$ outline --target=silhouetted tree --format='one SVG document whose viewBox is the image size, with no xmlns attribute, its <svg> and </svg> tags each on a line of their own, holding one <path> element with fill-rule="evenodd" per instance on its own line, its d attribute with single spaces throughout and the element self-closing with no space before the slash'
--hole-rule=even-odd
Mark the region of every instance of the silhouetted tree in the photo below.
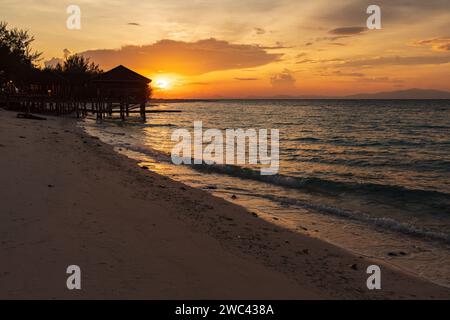
<svg viewBox="0 0 450 320">
<path fill-rule="evenodd" d="M 75 55 L 68 56 L 62 64 L 58 63 L 55 68 L 58 71 L 62 73 L 71 73 L 94 74 L 98 74 L 102 72 L 99 66 L 93 62 L 90 62 L 89 58 L 85 58 L 83 55 L 74 54 Z"/>
<path fill-rule="evenodd" d="M 34 37 L 28 34 L 28 31 L 15 28 L 8 28 L 8 24 L 5 22 L 0 22 L 0 85 L 3 87 L 7 81 L 12 80 L 16 86 L 19 86 L 26 82 L 26 78 L 35 67 L 35 63 L 39 60 L 41 53 L 32 50 L 31 45 L 34 40 Z"/>
<path fill-rule="evenodd" d="M 74 54 L 66 57 L 64 61 L 53 67 L 47 67 L 46 69 L 59 75 L 66 80 L 70 87 L 70 91 L 73 97 L 81 98 L 94 95 L 95 91 L 90 82 L 95 76 L 103 72 L 98 65 L 83 56 L 78 54 Z"/>
</svg>

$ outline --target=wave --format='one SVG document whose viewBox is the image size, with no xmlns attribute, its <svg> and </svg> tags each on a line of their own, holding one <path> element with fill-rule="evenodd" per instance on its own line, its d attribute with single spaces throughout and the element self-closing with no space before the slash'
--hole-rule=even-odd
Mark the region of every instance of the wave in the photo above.
<svg viewBox="0 0 450 320">
<path fill-rule="evenodd" d="M 389 185 L 370 183 L 347 182 L 323 179 L 315 177 L 299 177 L 280 174 L 267 176 L 261 175 L 259 170 L 235 165 L 225 165 L 215 164 L 211 165 L 205 163 L 189 165 L 194 169 L 200 172 L 221 174 L 243 179 L 257 181 L 287 188 L 334 195 L 347 192 L 357 193 L 367 195 L 373 195 L 396 199 L 399 201 L 420 201 L 423 203 L 427 203 L 432 207 L 450 213 L 450 194 L 438 191 L 417 189 L 412 189 L 396 185 Z M 171 162 L 171 158 L 170 154 L 144 146 L 140 147 L 126 144 L 116 144 L 115 147 L 121 147 L 150 156 L 159 161 Z"/>
<path fill-rule="evenodd" d="M 322 214 L 326 214 L 366 223 L 373 226 L 378 227 L 384 230 L 389 230 L 401 233 L 410 236 L 443 242 L 450 245 L 450 234 L 447 233 L 434 231 L 418 227 L 408 223 L 400 222 L 391 218 L 382 217 L 374 217 L 362 212 L 348 210 L 314 203 L 292 198 L 269 195 L 255 195 L 286 205 L 293 205 L 307 209 L 313 210 Z"/>
<path fill-rule="evenodd" d="M 412 125 L 408 127 L 412 128 L 427 129 L 450 129 L 450 126 L 442 125 Z"/>
<path fill-rule="evenodd" d="M 412 160 L 409 158 L 398 159 L 394 158 L 392 159 L 374 156 L 373 154 L 369 159 L 370 153 L 362 154 L 364 153 L 359 153 L 360 157 L 364 154 L 365 158 L 353 159 L 345 159 L 339 158 L 336 156 L 345 155 L 351 155 L 355 154 L 351 152 L 333 153 L 326 153 L 320 150 L 320 152 L 312 152 L 308 150 L 309 154 L 314 154 L 314 156 L 310 156 L 301 154 L 295 154 L 288 156 L 288 160 L 309 163 L 316 163 L 334 165 L 340 165 L 354 167 L 374 167 L 397 168 L 410 170 L 412 168 L 418 171 L 430 171 L 434 172 L 439 171 L 450 172 L 450 161 L 441 159 L 420 159 Z"/>
<path fill-rule="evenodd" d="M 288 139 L 286 140 L 294 141 L 298 141 L 311 142 L 315 142 L 322 141 L 321 139 L 312 137 L 300 137 L 296 138 Z"/>
<path fill-rule="evenodd" d="M 398 198 L 402 200 L 415 200 L 420 199 L 429 202 L 432 206 L 441 208 L 440 201 L 433 203 L 431 201 L 442 200 L 446 202 L 450 202 L 450 194 L 437 191 L 416 189 L 410 189 L 402 186 L 367 183 L 353 183 L 329 180 L 313 177 L 297 177 L 278 174 L 279 175 L 267 176 L 261 175 L 259 170 L 231 165 L 216 165 L 198 164 L 191 166 L 196 170 L 204 172 L 219 173 L 228 175 L 240 178 L 253 180 L 293 189 L 301 189 L 308 191 L 319 192 L 329 194 L 333 194 L 352 191 L 360 193 L 381 195 L 387 197 Z"/>
<path fill-rule="evenodd" d="M 205 163 L 189 165 L 198 172 L 221 174 L 243 179 L 257 181 L 286 188 L 302 190 L 308 192 L 313 192 L 330 195 L 338 195 L 344 193 L 349 193 L 362 196 L 370 196 L 379 198 L 388 199 L 394 203 L 399 203 L 418 202 L 440 212 L 444 212 L 450 215 L 450 194 L 438 191 L 418 189 L 413 189 L 397 185 L 389 185 L 372 183 L 354 182 L 330 180 L 314 177 L 302 177 L 279 174 L 268 176 L 261 175 L 259 169 L 248 168 L 235 165 L 227 165 L 215 164 L 211 165 Z M 114 146 L 119 147 L 140 153 L 151 157 L 158 161 L 163 161 L 171 164 L 171 155 L 167 153 L 145 146 L 139 146 L 121 143 Z"/>
<path fill-rule="evenodd" d="M 420 147 L 432 145 L 448 145 L 450 142 L 448 141 L 431 141 L 426 140 L 420 141 L 411 141 L 395 139 L 388 140 L 382 141 L 355 141 L 339 138 L 324 139 L 312 137 L 298 137 L 296 138 L 287 138 L 286 141 L 303 142 L 307 142 L 326 145 L 332 145 L 346 147 L 385 147 L 389 146 L 404 147 Z"/>
<path fill-rule="evenodd" d="M 113 147 L 126 149 L 131 151 L 141 153 L 141 154 L 149 156 L 158 161 L 171 162 L 171 156 L 168 154 L 164 152 L 151 148 L 147 146 L 140 146 L 132 145 L 128 143 L 116 143 Z"/>
<path fill-rule="evenodd" d="M 144 128 L 149 127 L 176 127 L 176 125 L 175 124 L 167 123 L 169 124 L 146 123 L 135 120 L 136 121 L 130 120 L 124 121 L 120 119 L 115 119 L 112 118 L 108 119 L 104 119 L 103 118 L 102 123 L 96 123 L 97 126 L 101 126 L 107 129 L 108 125 L 112 125 L 123 128 L 128 127 L 140 127 Z M 110 133 L 112 132 L 107 132 Z"/>
</svg>

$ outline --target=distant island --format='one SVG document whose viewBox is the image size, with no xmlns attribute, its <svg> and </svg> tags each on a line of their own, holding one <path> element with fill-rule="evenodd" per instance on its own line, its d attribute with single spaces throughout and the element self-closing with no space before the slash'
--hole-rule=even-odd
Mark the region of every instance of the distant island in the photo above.
<svg viewBox="0 0 450 320">
<path fill-rule="evenodd" d="M 427 89 L 412 88 L 403 90 L 391 91 L 372 93 L 365 93 L 343 96 L 310 95 L 302 95 L 298 96 L 286 95 L 264 96 L 249 96 L 244 99 L 318 99 L 369 99 L 373 100 L 378 99 L 450 99 L 450 91 Z M 217 98 L 205 99 L 175 99 L 177 100 L 169 99 L 153 99 L 153 101 L 194 101 L 217 100 L 228 100 L 224 98 L 218 97 Z"/>
<path fill-rule="evenodd" d="M 208 101 L 231 100 L 284 100 L 282 99 L 288 100 L 305 99 L 316 100 L 327 99 L 334 100 L 359 99 L 363 100 L 390 99 L 399 99 L 397 100 L 406 99 L 422 99 L 433 100 L 431 99 L 445 100 L 450 99 L 450 92 L 446 91 L 429 89 L 422 89 L 414 88 L 402 90 L 371 93 L 365 93 L 343 96 L 338 96 L 304 95 L 298 96 L 286 95 L 264 96 L 250 96 L 243 98 L 228 98 L 222 97 L 204 98 L 194 99 L 196 98 L 182 99 L 173 99 L 153 98 L 152 103 L 171 102 L 204 102 Z"/>
<path fill-rule="evenodd" d="M 446 91 L 435 90 L 429 89 L 420 89 L 414 88 L 412 89 L 402 90 L 385 92 L 371 93 L 373 94 L 367 93 L 357 94 L 344 97 L 350 99 L 450 99 L 450 92 Z"/>
<path fill-rule="evenodd" d="M 426 89 L 422 89 L 412 88 L 414 89 L 409 89 L 393 91 L 387 91 L 372 93 L 361 93 L 345 96 L 330 96 L 308 95 L 295 96 L 287 95 L 263 96 L 248 96 L 244 98 L 227 98 L 223 97 L 199 99 L 171 99 L 153 98 L 152 103 L 171 102 L 196 102 L 209 101 L 232 100 L 246 100 L 244 99 L 253 100 L 323 100 L 327 99 L 332 100 L 360 100 L 381 100 L 385 99 L 410 100 L 420 99 L 427 100 L 437 99 L 438 100 L 450 100 L 450 92 L 448 91 Z"/>
</svg>

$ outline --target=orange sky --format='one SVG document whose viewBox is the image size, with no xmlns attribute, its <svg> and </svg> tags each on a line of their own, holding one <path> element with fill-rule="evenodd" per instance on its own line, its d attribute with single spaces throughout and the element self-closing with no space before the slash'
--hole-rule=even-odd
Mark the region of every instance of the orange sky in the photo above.
<svg viewBox="0 0 450 320">
<path fill-rule="evenodd" d="M 81 53 L 99 63 L 104 70 L 122 64 L 153 79 L 155 96 L 169 98 L 228 98 L 285 95 L 297 96 L 308 95 L 343 95 L 356 93 L 407 89 L 412 87 L 450 90 L 450 5 L 447 0 L 420 1 L 416 0 L 376 1 L 382 10 L 382 30 L 369 30 L 365 28 L 367 16 L 366 7 L 373 2 L 361 0 L 326 1 L 322 0 L 214 0 L 116 1 L 96 0 L 64 1 L 59 0 L 23 1 L 2 0 L 0 4 L 1 19 L 13 26 L 29 29 L 36 39 L 35 48 L 45 53 L 42 63 L 52 64 L 63 58 L 64 52 Z M 81 30 L 66 29 L 67 9 L 68 4 L 77 4 L 81 9 Z"/>
</svg>

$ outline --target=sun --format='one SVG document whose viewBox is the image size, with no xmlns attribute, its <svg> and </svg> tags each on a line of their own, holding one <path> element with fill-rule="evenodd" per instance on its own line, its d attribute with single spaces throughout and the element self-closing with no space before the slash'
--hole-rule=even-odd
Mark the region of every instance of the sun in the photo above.
<svg viewBox="0 0 450 320">
<path fill-rule="evenodd" d="M 170 82 L 166 79 L 157 79 L 155 82 L 155 87 L 159 89 L 166 90 L 170 88 Z"/>
</svg>

